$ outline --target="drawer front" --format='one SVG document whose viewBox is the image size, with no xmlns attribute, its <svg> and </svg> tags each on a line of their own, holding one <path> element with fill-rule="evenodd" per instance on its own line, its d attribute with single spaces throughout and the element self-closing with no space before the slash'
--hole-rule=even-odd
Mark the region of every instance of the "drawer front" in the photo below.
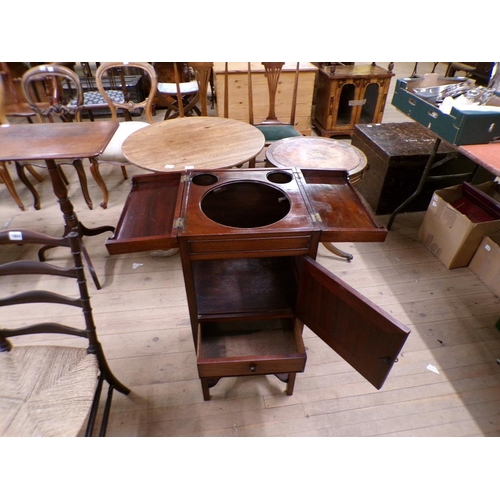
<svg viewBox="0 0 500 500">
<path fill-rule="evenodd" d="M 252 375 L 260 375 L 282 373 L 290 373 L 303 372 L 305 367 L 306 357 L 306 353 L 300 353 L 295 356 L 283 358 L 269 357 L 264 357 L 229 359 L 224 360 L 218 359 L 198 359 L 197 364 L 199 375 L 201 377 L 224 377 Z"/>
<path fill-rule="evenodd" d="M 257 257 L 276 254 L 283 255 L 303 255 L 308 254 L 315 243 L 311 235 L 304 235 L 287 237 L 253 238 L 244 238 L 204 239 L 200 240 L 190 239 L 187 242 L 189 255 L 193 258 L 215 258 L 218 256 L 223 256 L 227 258 L 249 257 L 254 255 Z"/>
</svg>

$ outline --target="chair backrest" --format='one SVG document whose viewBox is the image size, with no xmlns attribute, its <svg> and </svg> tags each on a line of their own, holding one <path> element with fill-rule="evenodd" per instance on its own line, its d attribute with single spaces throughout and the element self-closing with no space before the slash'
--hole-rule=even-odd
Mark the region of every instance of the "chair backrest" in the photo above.
<svg viewBox="0 0 500 500">
<path fill-rule="evenodd" d="M 299 62 L 296 63 L 290 107 L 290 115 L 286 117 L 282 117 L 278 118 L 276 112 L 278 91 L 282 69 L 285 63 L 283 62 L 263 62 L 268 89 L 268 108 L 267 117 L 258 124 L 273 125 L 294 125 L 296 112 L 300 64 Z M 248 83 L 249 105 L 249 123 L 255 125 L 254 121 L 253 98 L 253 86 L 251 64 L 248 62 Z"/>
<path fill-rule="evenodd" d="M 185 117 L 184 104 L 182 92 L 181 87 L 181 72 L 179 67 L 180 63 L 176 62 L 173 62 L 174 76 L 174 81 L 176 90 L 177 102 L 179 117 Z M 188 72 L 189 75 L 189 69 Z"/>
<path fill-rule="evenodd" d="M 83 92 L 78 75 L 70 69 L 64 66 L 56 64 L 45 64 L 31 68 L 23 74 L 21 83 L 24 94 L 32 110 L 44 121 L 54 122 L 54 118 L 58 118 L 62 121 L 81 121 L 81 112 L 83 108 Z"/>
<path fill-rule="evenodd" d="M 81 308 L 85 323 L 84 329 L 57 323 L 36 323 L 13 329 L 0 326 L 0 351 L 10 350 L 10 343 L 7 337 L 39 333 L 55 333 L 72 335 L 87 338 L 89 351 L 96 352 L 100 350 L 92 313 L 83 264 L 80 237 L 75 231 L 61 238 L 54 237 L 30 230 L 6 230 L 0 232 L 0 246 L 48 245 L 52 247 L 68 247 L 68 257 L 71 253 L 72 259 L 70 267 L 60 267 L 26 257 L 6 263 L 5 258 L 10 256 L 15 257 L 13 252 L 3 251 L 0 267 L 0 276 L 38 275 L 55 276 L 73 279 L 78 286 L 78 298 L 62 295 L 54 291 L 36 289 L 33 279 L 23 283 L 28 289 L 21 292 L 0 297 L 0 307 L 25 304 L 44 303 L 59 304 Z M 22 255 L 30 255 L 30 250 L 26 250 Z M 23 323 L 27 322 L 30 317 L 23 317 Z"/>
<path fill-rule="evenodd" d="M 190 62 L 189 64 L 192 68 L 194 72 L 194 75 L 198 85 L 198 89 L 200 106 L 201 116 L 208 116 L 208 87 L 212 76 L 213 66 L 213 62 Z"/>
<path fill-rule="evenodd" d="M 112 120 L 117 121 L 118 117 L 117 111 L 120 110 L 124 115 L 126 120 L 131 121 L 131 113 L 137 110 L 144 110 L 145 116 L 149 123 L 153 123 L 153 109 L 157 88 L 158 77 L 154 68 L 151 64 L 143 62 L 109 62 L 105 63 L 101 63 L 97 69 L 95 75 L 97 88 L 111 110 Z M 131 86 L 127 80 L 137 80 L 137 77 L 145 78 L 139 85 L 133 84 Z M 112 98 L 110 91 L 123 93 L 123 99 L 116 98 Z M 141 93 L 144 88 L 144 95 Z"/>
<path fill-rule="evenodd" d="M 50 428 L 49 432 L 59 435 L 59 423 L 69 421 L 65 432 L 79 432 L 82 423 L 88 418 L 86 435 L 91 436 L 97 418 L 103 380 L 107 381 L 109 386 L 104 413 L 101 421 L 100 436 L 105 434 L 113 390 L 127 394 L 131 391 L 115 378 L 108 365 L 96 332 L 83 264 L 81 239 L 77 231 L 60 238 L 29 230 L 8 230 L 0 232 L 0 247 L 11 246 L 0 253 L 0 276 L 3 282 L 0 288 L 0 308 L 3 312 L 0 328 L 0 356 L 3 376 L 0 385 L 3 395 L 8 398 L 18 391 L 18 386 L 42 385 L 43 392 L 36 392 L 36 415 L 30 415 L 30 433 L 43 434 Z M 30 367 L 23 364 L 22 384 L 17 377 L 12 384 L 7 379 L 12 370 L 11 365 L 17 358 L 16 351 L 24 359 L 25 353 L 42 353 L 43 362 Z M 67 248 L 67 256 L 61 258 L 65 264 L 60 266 L 36 260 L 36 249 L 31 245 Z M 47 334 L 38 345 L 25 345 L 34 343 L 32 339 L 17 342 L 13 347 L 10 338 L 37 334 Z M 68 335 L 86 339 L 84 346 L 77 348 L 67 343 Z M 31 401 L 31 393 L 19 395 L 17 403 L 25 404 L 27 399 Z M 47 313 L 47 308 L 39 309 L 40 304 L 50 304 L 53 309 Z M 83 316 L 83 321 L 72 312 L 79 308 Z M 17 418 L 7 415 L 8 427 Z M 67 338 L 63 343 L 56 340 L 62 336 Z M 75 291 L 65 294 L 71 287 L 72 283 Z M 39 421 L 43 421 L 42 428 L 37 429 Z M 19 422 L 13 425 L 19 430 Z M 11 276 L 16 278 L 14 286 Z M 40 283 L 33 276 L 39 276 Z M 24 427 L 21 432 L 29 432 Z"/>
<path fill-rule="evenodd" d="M 284 64 L 283 62 L 268 62 L 260 63 L 263 65 L 266 82 L 267 113 L 265 114 L 258 110 L 255 114 L 254 105 L 256 95 L 254 95 L 254 89 L 255 67 L 252 75 L 252 63 L 248 62 L 246 70 L 247 76 L 247 90 L 248 120 L 250 124 L 255 125 L 267 124 L 272 125 L 294 125 L 297 105 L 298 87 L 300 71 L 300 63 L 296 63 L 293 80 L 293 87 L 290 95 L 284 95 L 282 99 L 277 98 L 281 95 L 279 90 L 280 78 Z M 229 118 L 229 94 L 231 91 L 229 80 L 230 70 L 227 61 L 224 66 L 223 105 L 223 116 Z M 277 108 L 284 109 L 283 103 L 289 104 L 289 108 L 286 108 L 286 113 L 280 113 L 281 115 L 285 114 L 288 116 L 277 116 Z M 246 99 L 241 95 L 244 84 L 240 79 L 240 88 L 238 94 L 238 99 Z M 259 102 L 261 99 L 263 86 L 259 83 L 258 88 L 261 92 L 259 94 Z M 243 72 L 242 68 L 237 72 Z M 257 108 L 261 108 L 260 102 Z"/>
<path fill-rule="evenodd" d="M 5 105 L 10 104 L 16 105 L 21 102 L 25 102 L 24 96 L 21 87 L 21 77 L 14 77 L 9 66 L 7 62 L 0 62 L 0 78 L 3 82 L 5 95 L 4 96 L 5 102 L 4 100 Z"/>
<path fill-rule="evenodd" d="M 7 165 L 5 162 L 0 161 L 0 184 L 4 184 L 7 189 L 18 205 L 21 210 L 25 210 L 24 205 L 19 197 L 15 188 L 8 170 Z M 8 120 L 5 114 L 5 93 L 4 84 L 2 78 L 0 78 L 0 125 L 8 124 Z"/>
<path fill-rule="evenodd" d="M 14 76 L 8 63 L 4 62 L 0 62 L 0 79 L 4 86 L 4 107 L 6 116 L 14 116 L 27 118 L 28 122 L 32 122 L 31 118 L 36 115 L 29 106 L 22 90 L 21 81 L 21 77 Z"/>
</svg>

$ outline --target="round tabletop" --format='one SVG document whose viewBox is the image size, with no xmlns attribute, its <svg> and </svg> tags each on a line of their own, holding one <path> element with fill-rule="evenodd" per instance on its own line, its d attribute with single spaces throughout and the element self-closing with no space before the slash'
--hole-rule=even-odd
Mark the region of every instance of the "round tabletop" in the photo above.
<svg viewBox="0 0 500 500">
<path fill-rule="evenodd" d="M 203 169 L 213 169 L 234 167 L 242 164 L 258 155 L 264 146 L 264 135 L 255 127 L 245 122 L 224 118 L 203 116 L 201 117 L 184 117 L 154 123 L 135 132 L 125 140 L 122 150 L 128 161 L 137 166 L 151 171 L 162 172 L 188 168 Z"/>
<path fill-rule="evenodd" d="M 363 171 L 367 164 L 367 159 L 364 153 L 357 148 L 345 142 L 329 138 L 310 136 L 299 136 L 279 140 L 270 145 L 266 152 L 266 160 L 276 168 L 289 168 L 293 167 L 317 169 L 346 170 L 352 183 L 359 180 Z"/>
</svg>

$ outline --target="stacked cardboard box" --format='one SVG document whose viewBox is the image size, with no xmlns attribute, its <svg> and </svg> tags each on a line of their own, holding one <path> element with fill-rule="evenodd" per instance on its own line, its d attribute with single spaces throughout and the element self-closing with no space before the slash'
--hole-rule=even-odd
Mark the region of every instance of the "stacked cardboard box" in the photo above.
<svg viewBox="0 0 500 500">
<path fill-rule="evenodd" d="M 482 282 L 498 296 L 500 297 L 500 232 L 484 237 L 470 262 L 469 267 L 481 280 Z"/>
<path fill-rule="evenodd" d="M 499 186 L 494 180 L 475 186 L 471 186 L 466 183 L 435 191 L 419 231 L 419 238 L 429 250 L 439 258 L 449 269 L 468 266 L 484 237 L 500 231 L 500 191 Z M 467 196 L 471 187 L 475 196 Z"/>
</svg>

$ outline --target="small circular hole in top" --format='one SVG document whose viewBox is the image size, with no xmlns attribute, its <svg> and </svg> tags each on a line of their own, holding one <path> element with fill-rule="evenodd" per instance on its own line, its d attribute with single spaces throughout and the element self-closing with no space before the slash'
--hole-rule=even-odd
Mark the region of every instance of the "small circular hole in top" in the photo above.
<svg viewBox="0 0 500 500">
<path fill-rule="evenodd" d="M 272 172 L 267 174 L 267 179 L 271 182 L 279 184 L 285 184 L 291 182 L 292 178 L 292 175 L 287 172 Z"/>
<path fill-rule="evenodd" d="M 203 186 L 207 186 L 215 184 L 219 180 L 217 176 L 213 174 L 209 174 L 203 173 L 205 174 L 198 174 L 194 176 L 193 175 L 192 182 L 196 185 Z"/>
</svg>

